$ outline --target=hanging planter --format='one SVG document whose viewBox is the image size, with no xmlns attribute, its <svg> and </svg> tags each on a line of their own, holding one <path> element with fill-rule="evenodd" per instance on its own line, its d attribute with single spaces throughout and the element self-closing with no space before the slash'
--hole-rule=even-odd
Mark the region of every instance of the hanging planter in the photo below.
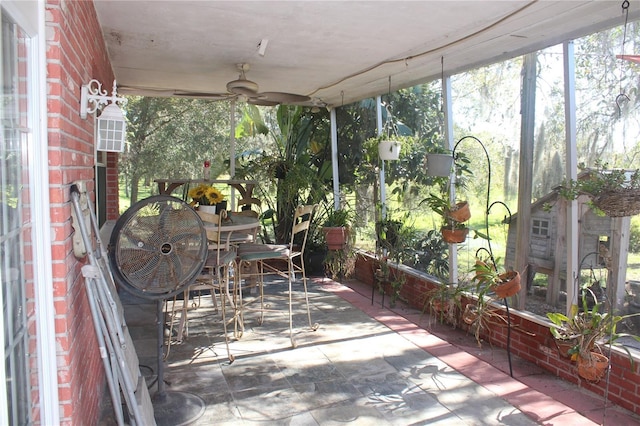
<svg viewBox="0 0 640 426">
<path fill-rule="evenodd" d="M 441 228 L 442 237 L 445 242 L 452 244 L 456 243 L 461 243 L 465 241 L 469 230 L 468 228 L 459 228 L 453 229 L 445 228 Z"/>
<path fill-rule="evenodd" d="M 450 175 L 452 169 L 453 161 L 453 156 L 450 154 L 427 154 L 427 175 L 430 176 L 445 177 Z"/>
<path fill-rule="evenodd" d="M 521 280 L 519 272 L 515 271 L 508 271 L 498 275 L 500 281 L 491 287 L 496 294 L 499 298 L 505 298 L 510 297 L 516 294 L 520 291 L 521 287 Z"/>
<path fill-rule="evenodd" d="M 378 153 L 381 160 L 398 160 L 400 154 L 401 142 L 397 140 L 383 140 L 378 143 Z"/>
<path fill-rule="evenodd" d="M 464 201 L 456 203 L 455 207 L 447 210 L 447 216 L 456 222 L 464 222 L 470 219 L 471 215 L 469 205 L 467 201 Z"/>
<path fill-rule="evenodd" d="M 578 372 L 579 376 L 589 381 L 597 382 L 604 376 L 609 365 L 609 359 L 605 356 L 596 352 L 590 352 L 588 357 L 578 356 L 577 362 Z"/>
</svg>

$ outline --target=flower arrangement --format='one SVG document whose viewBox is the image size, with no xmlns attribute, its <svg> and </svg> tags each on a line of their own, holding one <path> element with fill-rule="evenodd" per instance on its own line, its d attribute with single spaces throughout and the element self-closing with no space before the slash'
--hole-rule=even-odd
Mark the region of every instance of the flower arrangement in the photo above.
<svg viewBox="0 0 640 426">
<path fill-rule="evenodd" d="M 224 200 L 224 195 L 217 189 L 211 186 L 205 184 L 201 184 L 189 190 L 188 195 L 193 200 L 190 205 L 194 206 L 195 204 L 202 205 L 216 205 Z"/>
</svg>

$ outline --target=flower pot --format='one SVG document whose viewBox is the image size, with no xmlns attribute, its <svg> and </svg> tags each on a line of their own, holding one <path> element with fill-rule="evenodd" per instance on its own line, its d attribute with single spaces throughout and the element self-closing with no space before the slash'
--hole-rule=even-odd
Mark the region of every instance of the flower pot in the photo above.
<svg viewBox="0 0 640 426">
<path fill-rule="evenodd" d="M 508 271 L 499 275 L 499 276 L 503 283 L 492 286 L 492 289 L 496 294 L 499 298 L 505 298 L 510 297 L 516 294 L 520 291 L 521 287 L 521 281 L 519 272 L 515 271 Z"/>
<path fill-rule="evenodd" d="M 450 175 L 453 163 L 453 158 L 452 154 L 427 154 L 427 176 L 436 176 L 445 177 Z"/>
<path fill-rule="evenodd" d="M 400 148 L 401 144 L 397 141 L 392 140 L 383 141 L 379 142 L 378 147 L 379 156 L 381 160 L 399 160 Z"/>
<path fill-rule="evenodd" d="M 450 243 L 461 243 L 465 241 L 468 233 L 468 228 L 456 229 L 441 228 L 442 237 L 445 242 Z"/>
<path fill-rule="evenodd" d="M 571 358 L 571 354 L 569 352 L 577 343 L 576 339 L 568 340 L 562 340 L 554 338 L 554 342 L 558 351 L 559 355 L 564 358 Z"/>
<path fill-rule="evenodd" d="M 205 222 L 209 222 L 213 223 L 216 222 L 216 218 L 214 217 L 216 213 L 216 207 L 214 204 L 213 206 L 207 205 L 201 205 L 199 206 L 198 207 L 197 212 L 201 219 Z"/>
<path fill-rule="evenodd" d="M 345 227 L 324 227 L 323 231 L 325 235 L 325 240 L 327 244 L 327 248 L 330 250 L 339 250 L 343 249 L 346 245 L 347 240 L 348 236 L 348 229 Z"/>
<path fill-rule="evenodd" d="M 577 364 L 578 366 L 578 375 L 586 380 L 598 382 L 604 375 L 609 365 L 609 359 L 605 356 L 596 352 L 590 352 L 590 357 L 588 358 L 578 356 Z"/>
<path fill-rule="evenodd" d="M 457 222 L 464 222 L 470 219 L 471 215 L 469 205 L 467 201 L 464 201 L 456 203 L 456 208 L 452 210 L 448 210 L 447 213 L 448 217 Z"/>
</svg>

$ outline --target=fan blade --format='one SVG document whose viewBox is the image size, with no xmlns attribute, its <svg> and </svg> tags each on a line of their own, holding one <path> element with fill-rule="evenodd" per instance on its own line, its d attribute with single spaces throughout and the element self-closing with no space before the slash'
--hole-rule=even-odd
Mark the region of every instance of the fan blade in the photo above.
<svg viewBox="0 0 640 426">
<path fill-rule="evenodd" d="M 311 98 L 307 96 L 289 93 L 281 92 L 265 92 L 258 94 L 258 99 L 279 103 L 284 103 L 286 104 L 293 103 L 308 102 Z"/>
<path fill-rule="evenodd" d="M 254 98 L 249 98 L 247 99 L 247 103 L 254 105 L 261 106 L 275 106 L 279 105 L 279 102 L 272 101 L 265 99 L 261 99 L 260 97 L 256 97 Z"/>
<path fill-rule="evenodd" d="M 227 100 L 235 98 L 237 95 L 229 93 L 216 93 L 198 92 L 180 91 L 176 91 L 173 95 L 177 97 L 195 98 L 213 100 Z"/>
</svg>

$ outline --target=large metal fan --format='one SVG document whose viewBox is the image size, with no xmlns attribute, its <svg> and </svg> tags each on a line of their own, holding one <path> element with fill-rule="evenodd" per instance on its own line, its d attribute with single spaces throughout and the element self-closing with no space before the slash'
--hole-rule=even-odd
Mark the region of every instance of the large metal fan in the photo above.
<svg viewBox="0 0 640 426">
<path fill-rule="evenodd" d="M 194 281 L 206 261 L 207 245 L 206 232 L 200 218 L 194 210 L 182 200 L 166 195 L 158 195 L 143 200 L 130 207 L 115 224 L 110 243 L 110 261 L 115 278 L 129 292 L 141 297 L 155 300 L 168 298 L 182 291 Z"/>
<path fill-rule="evenodd" d="M 185 202 L 177 198 L 165 195 L 156 195 L 140 201 L 131 206 L 117 221 L 112 232 L 109 248 L 109 258 L 114 278 L 123 289 L 137 296 L 157 301 L 157 359 L 158 363 L 157 380 L 158 391 L 153 398 L 154 415 L 158 426 L 186 425 L 201 417 L 204 412 L 204 401 L 199 396 L 185 392 L 169 392 L 165 390 L 163 357 L 164 335 L 163 300 L 182 292 L 193 283 L 205 264 L 208 246 L 205 228 L 198 214 Z"/>
</svg>

